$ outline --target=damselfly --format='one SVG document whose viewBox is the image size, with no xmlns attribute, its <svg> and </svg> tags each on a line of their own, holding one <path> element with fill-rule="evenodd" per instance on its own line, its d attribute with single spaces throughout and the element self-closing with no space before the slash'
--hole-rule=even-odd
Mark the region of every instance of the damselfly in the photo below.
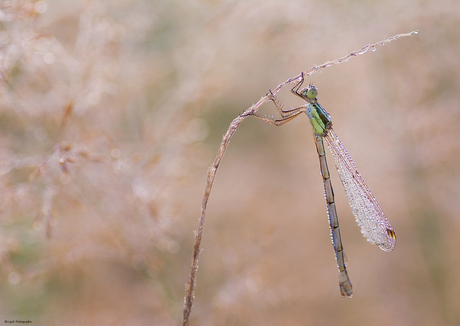
<svg viewBox="0 0 460 326">
<path fill-rule="evenodd" d="M 363 235 L 372 243 L 377 245 L 383 250 L 389 252 L 394 249 L 396 241 L 396 235 L 385 215 L 363 179 L 357 170 L 355 165 L 345 146 L 339 139 L 333 130 L 331 117 L 317 101 L 317 90 L 313 85 L 300 89 L 304 81 L 303 73 L 301 79 L 290 91 L 307 102 L 304 106 L 284 110 L 270 91 L 271 98 L 281 116 L 279 120 L 255 115 L 256 117 L 276 126 L 280 126 L 305 112 L 309 117 L 312 128 L 320 164 L 320 169 L 323 180 L 327 205 L 331 236 L 339 272 L 339 285 L 342 296 L 351 297 L 353 292 L 351 283 L 347 273 L 337 214 L 334 199 L 334 195 L 327 164 L 323 140 L 324 139 L 334 157 L 336 167 L 349 201 L 350 206 Z"/>
</svg>

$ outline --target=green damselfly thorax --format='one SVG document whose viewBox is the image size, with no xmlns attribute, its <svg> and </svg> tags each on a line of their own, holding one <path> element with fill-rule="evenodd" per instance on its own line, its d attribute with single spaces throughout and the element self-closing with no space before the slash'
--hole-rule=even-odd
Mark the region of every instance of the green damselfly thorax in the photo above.
<svg viewBox="0 0 460 326">
<path fill-rule="evenodd" d="M 383 250 L 389 252 L 394 249 L 396 242 L 396 236 L 394 231 L 378 203 L 358 171 L 351 157 L 346 148 L 332 129 L 332 121 L 330 116 L 326 111 L 317 101 L 317 89 L 312 85 L 300 89 L 305 79 L 302 74 L 301 80 L 291 88 L 291 92 L 305 100 L 306 104 L 299 107 L 283 110 L 270 91 L 271 98 L 281 116 L 279 120 L 255 115 L 256 117 L 276 126 L 282 125 L 298 116 L 302 113 L 306 113 L 310 121 L 320 164 L 320 169 L 323 180 L 327 205 L 331 236 L 339 272 L 339 285 L 342 296 L 351 297 L 353 292 L 351 283 L 347 273 L 337 214 L 334 199 L 334 195 L 325 153 L 324 140 L 334 157 L 336 167 L 344 188 L 357 223 L 361 227 L 361 231 L 368 241 L 379 246 Z"/>
</svg>

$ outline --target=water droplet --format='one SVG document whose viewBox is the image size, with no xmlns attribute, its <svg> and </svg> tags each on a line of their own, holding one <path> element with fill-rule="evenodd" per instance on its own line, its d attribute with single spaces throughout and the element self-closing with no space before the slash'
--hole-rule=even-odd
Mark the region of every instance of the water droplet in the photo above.
<svg viewBox="0 0 460 326">
<path fill-rule="evenodd" d="M 111 151 L 111 156 L 116 159 L 120 158 L 121 153 L 120 149 L 116 148 L 113 148 Z"/>
<path fill-rule="evenodd" d="M 374 48 L 373 46 L 371 49 L 372 52 L 375 52 L 376 50 L 375 46 Z"/>
<path fill-rule="evenodd" d="M 47 5 L 45 1 L 39 1 L 35 3 L 34 8 L 37 13 L 44 13 L 47 9 Z"/>
<path fill-rule="evenodd" d="M 50 64 L 54 63 L 55 59 L 55 55 L 51 52 L 47 52 L 43 57 L 43 61 L 48 64 Z"/>
</svg>

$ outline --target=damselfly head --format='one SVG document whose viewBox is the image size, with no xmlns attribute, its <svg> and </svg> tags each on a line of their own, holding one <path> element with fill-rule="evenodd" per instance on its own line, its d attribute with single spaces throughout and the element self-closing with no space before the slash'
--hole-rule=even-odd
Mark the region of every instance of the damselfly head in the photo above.
<svg viewBox="0 0 460 326">
<path fill-rule="evenodd" d="M 318 92 L 315 86 L 311 85 L 309 85 L 309 86 L 301 90 L 300 94 L 301 94 L 304 98 L 312 100 L 316 99 Z"/>
</svg>

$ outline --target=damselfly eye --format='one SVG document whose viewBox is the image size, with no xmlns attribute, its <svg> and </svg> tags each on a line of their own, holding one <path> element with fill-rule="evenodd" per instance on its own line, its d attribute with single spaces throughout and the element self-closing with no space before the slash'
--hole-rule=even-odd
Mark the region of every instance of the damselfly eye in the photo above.
<svg viewBox="0 0 460 326">
<path fill-rule="evenodd" d="M 317 89 L 313 86 L 309 86 L 309 87 L 306 92 L 307 97 L 310 99 L 314 99 L 316 98 L 318 93 Z"/>
</svg>

